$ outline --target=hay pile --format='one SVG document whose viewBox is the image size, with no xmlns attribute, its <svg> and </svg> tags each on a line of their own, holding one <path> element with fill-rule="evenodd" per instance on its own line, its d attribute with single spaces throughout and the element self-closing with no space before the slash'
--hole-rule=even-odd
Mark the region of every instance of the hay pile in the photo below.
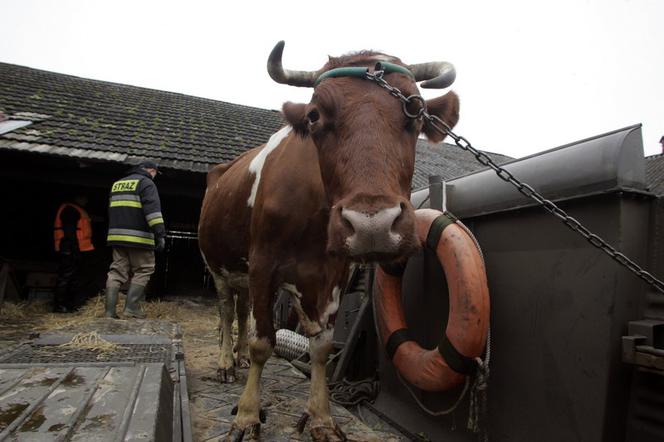
<svg viewBox="0 0 664 442">
<path fill-rule="evenodd" d="M 218 325 L 219 321 L 216 299 L 200 298 L 193 300 L 189 298 L 172 298 L 143 303 L 142 307 L 147 315 L 147 320 L 122 319 L 122 310 L 124 306 L 124 297 L 121 293 L 117 308 L 120 320 L 108 319 L 104 317 L 105 297 L 101 294 L 92 298 L 76 312 L 65 314 L 51 312 L 49 303 L 4 303 L 0 318 L 0 351 L 10 342 L 19 342 L 25 340 L 29 333 L 58 334 L 76 335 L 74 340 L 61 350 L 81 351 L 94 350 L 100 360 L 113 350 L 112 343 L 102 341 L 99 336 L 117 334 L 170 334 L 174 329 L 169 324 L 179 323 L 188 352 L 192 351 L 203 358 L 195 357 L 187 363 L 215 366 L 218 355 Z M 114 348 L 121 352 L 125 350 Z"/>
<path fill-rule="evenodd" d="M 50 305 L 46 302 L 28 302 L 16 303 L 4 302 L 0 311 L 0 319 L 13 322 L 28 321 L 35 324 L 39 330 L 56 330 L 65 328 L 80 327 L 84 326 L 99 318 L 104 318 L 105 302 L 104 295 L 100 293 L 86 302 L 78 311 L 68 314 L 54 313 L 50 312 Z M 202 328 L 217 328 L 217 310 L 185 300 L 166 301 L 156 300 L 142 303 L 142 307 L 146 314 L 148 320 L 160 320 L 202 326 Z M 123 319 L 122 311 L 125 303 L 125 295 L 120 294 L 117 310 L 119 317 Z"/>
<path fill-rule="evenodd" d="M 4 302 L 0 307 L 0 319 L 9 320 L 23 320 L 32 318 L 36 316 L 45 314 L 49 312 L 49 303 L 37 301 L 29 303 L 25 302 L 16 303 L 8 302 Z"/>
<path fill-rule="evenodd" d="M 69 342 L 56 346 L 66 353 L 75 352 L 81 350 L 88 350 L 97 353 L 97 359 L 104 359 L 107 355 L 127 348 L 105 340 L 95 331 L 85 333 L 79 333 L 73 336 Z"/>
</svg>

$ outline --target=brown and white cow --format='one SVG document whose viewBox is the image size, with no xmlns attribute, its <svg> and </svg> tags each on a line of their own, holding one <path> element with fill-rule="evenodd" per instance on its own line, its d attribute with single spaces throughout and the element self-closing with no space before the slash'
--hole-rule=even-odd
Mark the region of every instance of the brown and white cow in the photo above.
<svg viewBox="0 0 664 442">
<path fill-rule="evenodd" d="M 249 151 L 230 163 L 219 165 L 210 172 L 199 227 L 201 251 L 214 278 L 220 295 L 224 337 L 220 367 L 228 374 L 233 365 L 230 325 L 233 315 L 232 290 L 238 290 L 238 315 L 240 320 L 239 357 L 243 358 L 247 327 L 242 325 L 248 309 L 247 286 L 256 322 L 256 334 L 249 346 L 250 368 L 230 435 L 242 435 L 245 429 L 259 426 L 260 396 L 259 384 L 263 368 L 275 345 L 272 306 L 275 294 L 280 287 L 290 291 L 303 329 L 310 338 L 311 374 L 311 392 L 305 413 L 309 417 L 313 440 L 338 440 L 344 437 L 330 415 L 324 365 L 331 347 L 332 330 L 330 321 L 339 306 L 339 296 L 352 261 L 390 261 L 405 258 L 416 249 L 414 211 L 409 201 L 417 138 L 422 131 L 432 141 L 441 141 L 443 137 L 417 119 L 409 119 L 402 110 L 402 103 L 375 82 L 355 76 L 332 76 L 316 84 L 316 80 L 322 73 L 341 67 L 368 67 L 371 71 L 379 60 L 409 68 L 414 77 L 398 72 L 386 74 L 384 79 L 407 95 L 419 94 L 416 81 L 430 80 L 421 86 L 446 87 L 454 80 L 453 67 L 444 63 L 405 65 L 398 58 L 367 51 L 331 59 L 321 70 L 310 72 L 285 70 L 281 63 L 284 42 L 279 42 L 269 56 L 268 71 L 275 81 L 296 86 L 314 87 L 311 101 L 306 104 L 285 103 L 282 111 L 289 124 L 273 135 L 265 145 Z M 428 112 L 439 117 L 452 127 L 457 123 L 459 104 L 457 94 L 450 93 L 426 102 Z"/>
</svg>

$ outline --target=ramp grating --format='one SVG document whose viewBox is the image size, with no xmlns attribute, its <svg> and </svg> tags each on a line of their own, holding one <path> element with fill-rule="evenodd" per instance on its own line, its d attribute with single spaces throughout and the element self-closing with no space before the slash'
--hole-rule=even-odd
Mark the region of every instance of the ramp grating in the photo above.
<svg viewBox="0 0 664 442">
<path fill-rule="evenodd" d="M 0 360 L 1 364 L 32 364 L 85 363 L 112 362 L 153 363 L 161 363 L 169 365 L 171 357 L 171 350 L 170 346 L 154 344 L 121 344 L 116 351 L 103 353 L 85 349 L 64 349 L 57 345 L 41 345 L 32 343 L 23 345 L 6 357 Z"/>
</svg>

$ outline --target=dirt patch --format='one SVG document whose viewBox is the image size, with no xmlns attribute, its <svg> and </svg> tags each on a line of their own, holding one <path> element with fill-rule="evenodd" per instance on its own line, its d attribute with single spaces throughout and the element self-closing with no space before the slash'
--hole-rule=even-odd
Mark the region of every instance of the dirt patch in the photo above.
<svg viewBox="0 0 664 442">
<path fill-rule="evenodd" d="M 0 432 L 6 428 L 30 405 L 27 403 L 11 403 L 5 407 L 0 409 Z"/>
<path fill-rule="evenodd" d="M 46 418 L 43 413 L 44 411 L 44 407 L 45 406 L 41 405 L 34 410 L 31 415 L 29 419 L 24 422 L 19 431 L 24 432 L 32 432 L 37 430 L 46 420 Z"/>
</svg>

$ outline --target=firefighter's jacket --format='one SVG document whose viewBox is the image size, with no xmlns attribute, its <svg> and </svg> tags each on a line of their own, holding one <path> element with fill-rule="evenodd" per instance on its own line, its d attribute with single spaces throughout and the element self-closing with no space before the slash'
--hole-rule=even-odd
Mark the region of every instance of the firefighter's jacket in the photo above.
<svg viewBox="0 0 664 442">
<path fill-rule="evenodd" d="M 109 229 L 107 239 L 107 243 L 112 246 L 122 246 L 155 249 L 155 239 L 165 236 L 165 229 L 158 192 L 150 174 L 142 169 L 136 169 L 129 175 L 115 182 L 111 189 L 109 204 Z"/>
</svg>

